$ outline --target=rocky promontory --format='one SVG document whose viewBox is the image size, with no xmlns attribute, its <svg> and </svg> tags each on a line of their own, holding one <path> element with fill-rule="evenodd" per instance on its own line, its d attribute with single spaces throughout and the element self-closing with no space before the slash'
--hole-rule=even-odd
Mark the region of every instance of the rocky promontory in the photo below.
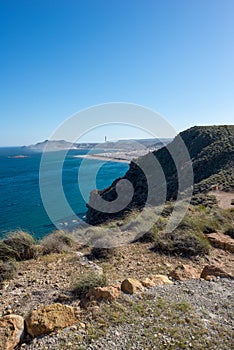
<svg viewBox="0 0 234 350">
<path fill-rule="evenodd" d="M 88 204 L 87 221 L 91 224 L 98 224 L 116 218 L 120 217 L 134 208 L 143 208 L 150 193 L 151 197 L 150 205 L 157 205 L 162 204 L 167 200 L 175 200 L 180 194 L 179 181 L 183 183 L 183 191 L 186 192 L 191 187 L 194 194 L 208 192 L 214 186 L 220 187 L 225 191 L 234 191 L 234 125 L 225 125 L 223 126 L 196 126 L 182 132 L 170 143 L 165 147 L 132 161 L 129 169 L 123 178 L 115 180 L 111 186 L 101 191 L 94 190 L 90 196 L 90 200 Z M 133 188 L 133 195 L 128 205 L 119 211 L 112 213 L 105 212 L 105 210 L 97 210 L 100 195 L 107 203 L 114 201 L 118 196 L 118 192 L 117 187 L 120 180 L 126 180 L 130 182 Z M 186 182 L 188 177 L 186 171 L 189 167 L 190 161 L 193 173 L 192 181 Z M 179 174 L 185 179 L 178 179 Z"/>
</svg>

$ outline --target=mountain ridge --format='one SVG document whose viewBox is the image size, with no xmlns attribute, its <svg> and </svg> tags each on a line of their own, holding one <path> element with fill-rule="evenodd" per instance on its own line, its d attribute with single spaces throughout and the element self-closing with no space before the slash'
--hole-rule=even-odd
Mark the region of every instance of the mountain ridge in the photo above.
<svg viewBox="0 0 234 350">
<path fill-rule="evenodd" d="M 99 142 L 101 143 L 95 142 L 73 143 L 63 140 L 45 140 L 41 142 L 27 146 L 23 146 L 22 148 L 27 150 L 36 151 L 54 151 L 70 149 L 92 149 L 115 150 L 130 151 L 145 148 L 159 148 L 169 143 L 172 140 L 168 138 L 156 139 L 158 138 L 151 138 L 149 139 L 130 139 L 113 141 Z"/>
</svg>

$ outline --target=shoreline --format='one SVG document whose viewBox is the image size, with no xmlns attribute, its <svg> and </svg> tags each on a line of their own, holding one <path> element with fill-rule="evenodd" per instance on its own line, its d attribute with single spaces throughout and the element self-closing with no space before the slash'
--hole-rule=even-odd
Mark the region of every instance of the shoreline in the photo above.
<svg viewBox="0 0 234 350">
<path fill-rule="evenodd" d="M 95 154 L 91 155 L 77 155 L 73 157 L 76 158 L 80 158 L 93 160 L 108 161 L 112 162 L 127 163 L 129 164 L 132 161 L 128 159 L 122 159 L 124 158 L 118 159 L 120 158 L 114 158 L 113 156 L 109 157 L 105 156 L 101 156 L 100 154 L 96 155 Z"/>
<path fill-rule="evenodd" d="M 148 149 L 142 149 L 144 150 L 139 150 L 123 151 L 121 150 L 113 152 L 93 153 L 94 154 L 89 153 L 84 155 L 76 155 L 73 157 L 78 158 L 83 158 L 104 161 L 109 161 L 130 164 L 133 160 L 146 155 L 149 151 Z"/>
</svg>

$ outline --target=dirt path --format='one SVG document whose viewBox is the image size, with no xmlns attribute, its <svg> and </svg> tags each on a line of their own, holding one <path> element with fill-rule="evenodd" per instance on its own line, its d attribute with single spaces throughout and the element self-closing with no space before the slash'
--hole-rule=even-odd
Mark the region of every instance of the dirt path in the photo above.
<svg viewBox="0 0 234 350">
<path fill-rule="evenodd" d="M 221 208 L 226 209 L 233 207 L 234 207 L 234 205 L 231 204 L 232 200 L 234 200 L 234 194 L 233 192 L 215 191 L 211 191 L 207 194 L 212 195 L 214 195 L 216 198 L 218 202 L 218 204 Z"/>
</svg>

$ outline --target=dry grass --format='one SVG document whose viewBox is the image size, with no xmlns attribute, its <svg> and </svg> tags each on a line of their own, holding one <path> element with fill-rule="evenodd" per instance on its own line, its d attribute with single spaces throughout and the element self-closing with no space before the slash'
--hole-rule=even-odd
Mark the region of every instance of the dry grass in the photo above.
<svg viewBox="0 0 234 350">
<path fill-rule="evenodd" d="M 0 241 L 0 260 L 5 261 L 13 260 L 20 261 L 32 259 L 36 257 L 38 252 L 36 244 L 36 242 L 33 237 L 29 234 L 25 232 L 21 231 L 17 231 L 9 234 L 8 237 Z"/>
<path fill-rule="evenodd" d="M 71 236 L 67 233 L 63 231 L 57 231 L 55 232 L 50 234 L 46 236 L 40 241 L 41 251 L 42 255 L 43 254 L 64 253 L 69 252 L 74 243 L 74 242 Z"/>
<path fill-rule="evenodd" d="M 190 257 L 200 255 L 204 255 L 209 253 L 210 245 L 208 241 L 203 235 L 194 234 L 193 232 L 182 232 L 178 230 L 174 230 L 176 231 L 170 233 L 166 232 L 158 235 L 153 248 L 152 247 L 153 251 L 157 251 L 161 253 L 172 255 L 176 255 L 184 257 Z"/>
<path fill-rule="evenodd" d="M 91 288 L 96 287 L 103 287 L 107 285 L 107 278 L 105 275 L 96 273 L 94 272 L 90 272 L 78 277 L 77 281 L 73 282 L 73 286 L 72 291 L 74 295 L 80 298 L 85 296 L 89 291 Z"/>
</svg>

